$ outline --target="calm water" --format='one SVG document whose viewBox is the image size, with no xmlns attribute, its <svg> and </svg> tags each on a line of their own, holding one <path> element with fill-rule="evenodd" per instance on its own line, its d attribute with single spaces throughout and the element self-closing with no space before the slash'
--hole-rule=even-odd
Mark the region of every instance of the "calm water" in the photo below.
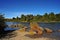
<svg viewBox="0 0 60 40">
<path fill-rule="evenodd" d="M 40 24 L 38 25 L 44 28 L 46 28 L 46 27 L 56 31 L 56 30 L 60 29 L 60 23 L 44 23 L 42 22 L 37 24 Z M 28 27 L 30 27 L 29 24 L 29 22 L 24 22 L 26 23 L 20 22 L 7 22 L 5 23 L 9 26 L 12 24 L 22 24 Z"/>
</svg>

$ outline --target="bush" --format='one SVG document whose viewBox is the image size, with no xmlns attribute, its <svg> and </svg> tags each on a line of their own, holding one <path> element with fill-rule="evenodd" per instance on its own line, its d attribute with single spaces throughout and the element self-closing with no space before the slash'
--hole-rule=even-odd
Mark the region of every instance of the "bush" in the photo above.
<svg viewBox="0 0 60 40">
<path fill-rule="evenodd" d="M 4 29 L 6 26 L 4 19 L 4 16 L 0 14 L 0 33 L 4 31 Z"/>
</svg>

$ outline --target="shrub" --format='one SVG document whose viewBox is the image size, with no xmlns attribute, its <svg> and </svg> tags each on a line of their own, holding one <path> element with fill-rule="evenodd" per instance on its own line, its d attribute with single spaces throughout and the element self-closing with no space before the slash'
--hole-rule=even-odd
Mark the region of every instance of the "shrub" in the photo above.
<svg viewBox="0 0 60 40">
<path fill-rule="evenodd" d="M 4 29 L 6 26 L 4 19 L 4 16 L 0 14 L 0 33 L 4 31 Z"/>
</svg>

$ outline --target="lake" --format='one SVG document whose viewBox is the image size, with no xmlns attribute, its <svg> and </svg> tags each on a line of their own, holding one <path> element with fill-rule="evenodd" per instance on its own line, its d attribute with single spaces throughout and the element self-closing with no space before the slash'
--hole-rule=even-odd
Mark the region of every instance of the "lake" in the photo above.
<svg viewBox="0 0 60 40">
<path fill-rule="evenodd" d="M 40 27 L 47 28 L 49 28 L 55 31 L 59 29 L 60 29 L 60 23 L 56 22 L 50 23 L 39 22 L 41 23 L 38 23 Z M 7 22 L 5 23 L 9 26 L 12 24 L 22 24 L 28 27 L 30 27 L 29 24 L 29 22 Z M 11 28 L 10 30 L 12 30 Z M 8 29 L 8 28 L 7 27 L 7 29 Z"/>
</svg>

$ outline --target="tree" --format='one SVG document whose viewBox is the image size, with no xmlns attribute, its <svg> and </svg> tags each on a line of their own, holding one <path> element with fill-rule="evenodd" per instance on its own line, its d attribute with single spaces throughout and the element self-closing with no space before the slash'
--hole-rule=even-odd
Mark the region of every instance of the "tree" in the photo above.
<svg viewBox="0 0 60 40">
<path fill-rule="evenodd" d="M 4 31 L 4 29 L 6 26 L 4 19 L 4 16 L 0 14 L 0 33 Z"/>
<path fill-rule="evenodd" d="M 38 15 L 34 16 L 34 19 L 37 21 L 41 21 L 42 17 L 40 14 L 36 14 Z"/>
<path fill-rule="evenodd" d="M 50 22 L 51 21 L 55 21 L 56 16 L 55 15 L 52 11 L 49 15 Z"/>
<path fill-rule="evenodd" d="M 45 13 L 44 15 L 37 14 L 37 15 L 32 15 L 32 14 L 29 14 L 29 15 L 24 15 L 24 14 L 21 15 L 21 17 L 19 17 L 18 16 L 15 18 L 14 16 L 13 19 L 6 19 L 7 21 L 16 21 L 16 22 L 19 21 L 20 22 L 22 21 L 22 22 L 31 22 L 34 21 L 34 22 L 49 22 L 49 21 L 52 21 L 53 22 L 53 21 L 60 21 L 60 13 L 59 14 L 54 14 L 54 12 L 52 12 L 48 14 L 48 13 Z M 14 19 L 14 20 L 13 20 Z"/>
<path fill-rule="evenodd" d="M 43 16 L 43 20 L 46 21 L 50 21 L 48 20 L 49 18 L 48 13 L 45 13 Z"/>
<path fill-rule="evenodd" d="M 26 21 L 26 17 L 23 13 L 21 16 L 21 19 L 22 21 Z"/>
<path fill-rule="evenodd" d="M 13 19 L 16 19 L 14 16 Z"/>
<path fill-rule="evenodd" d="M 58 14 L 56 14 L 56 21 L 60 21 L 60 13 Z"/>
<path fill-rule="evenodd" d="M 30 15 L 26 15 L 26 18 L 27 22 L 31 22 L 33 19 L 33 15 L 31 13 Z"/>
<path fill-rule="evenodd" d="M 19 19 L 18 15 L 16 18 L 17 19 Z"/>
</svg>

